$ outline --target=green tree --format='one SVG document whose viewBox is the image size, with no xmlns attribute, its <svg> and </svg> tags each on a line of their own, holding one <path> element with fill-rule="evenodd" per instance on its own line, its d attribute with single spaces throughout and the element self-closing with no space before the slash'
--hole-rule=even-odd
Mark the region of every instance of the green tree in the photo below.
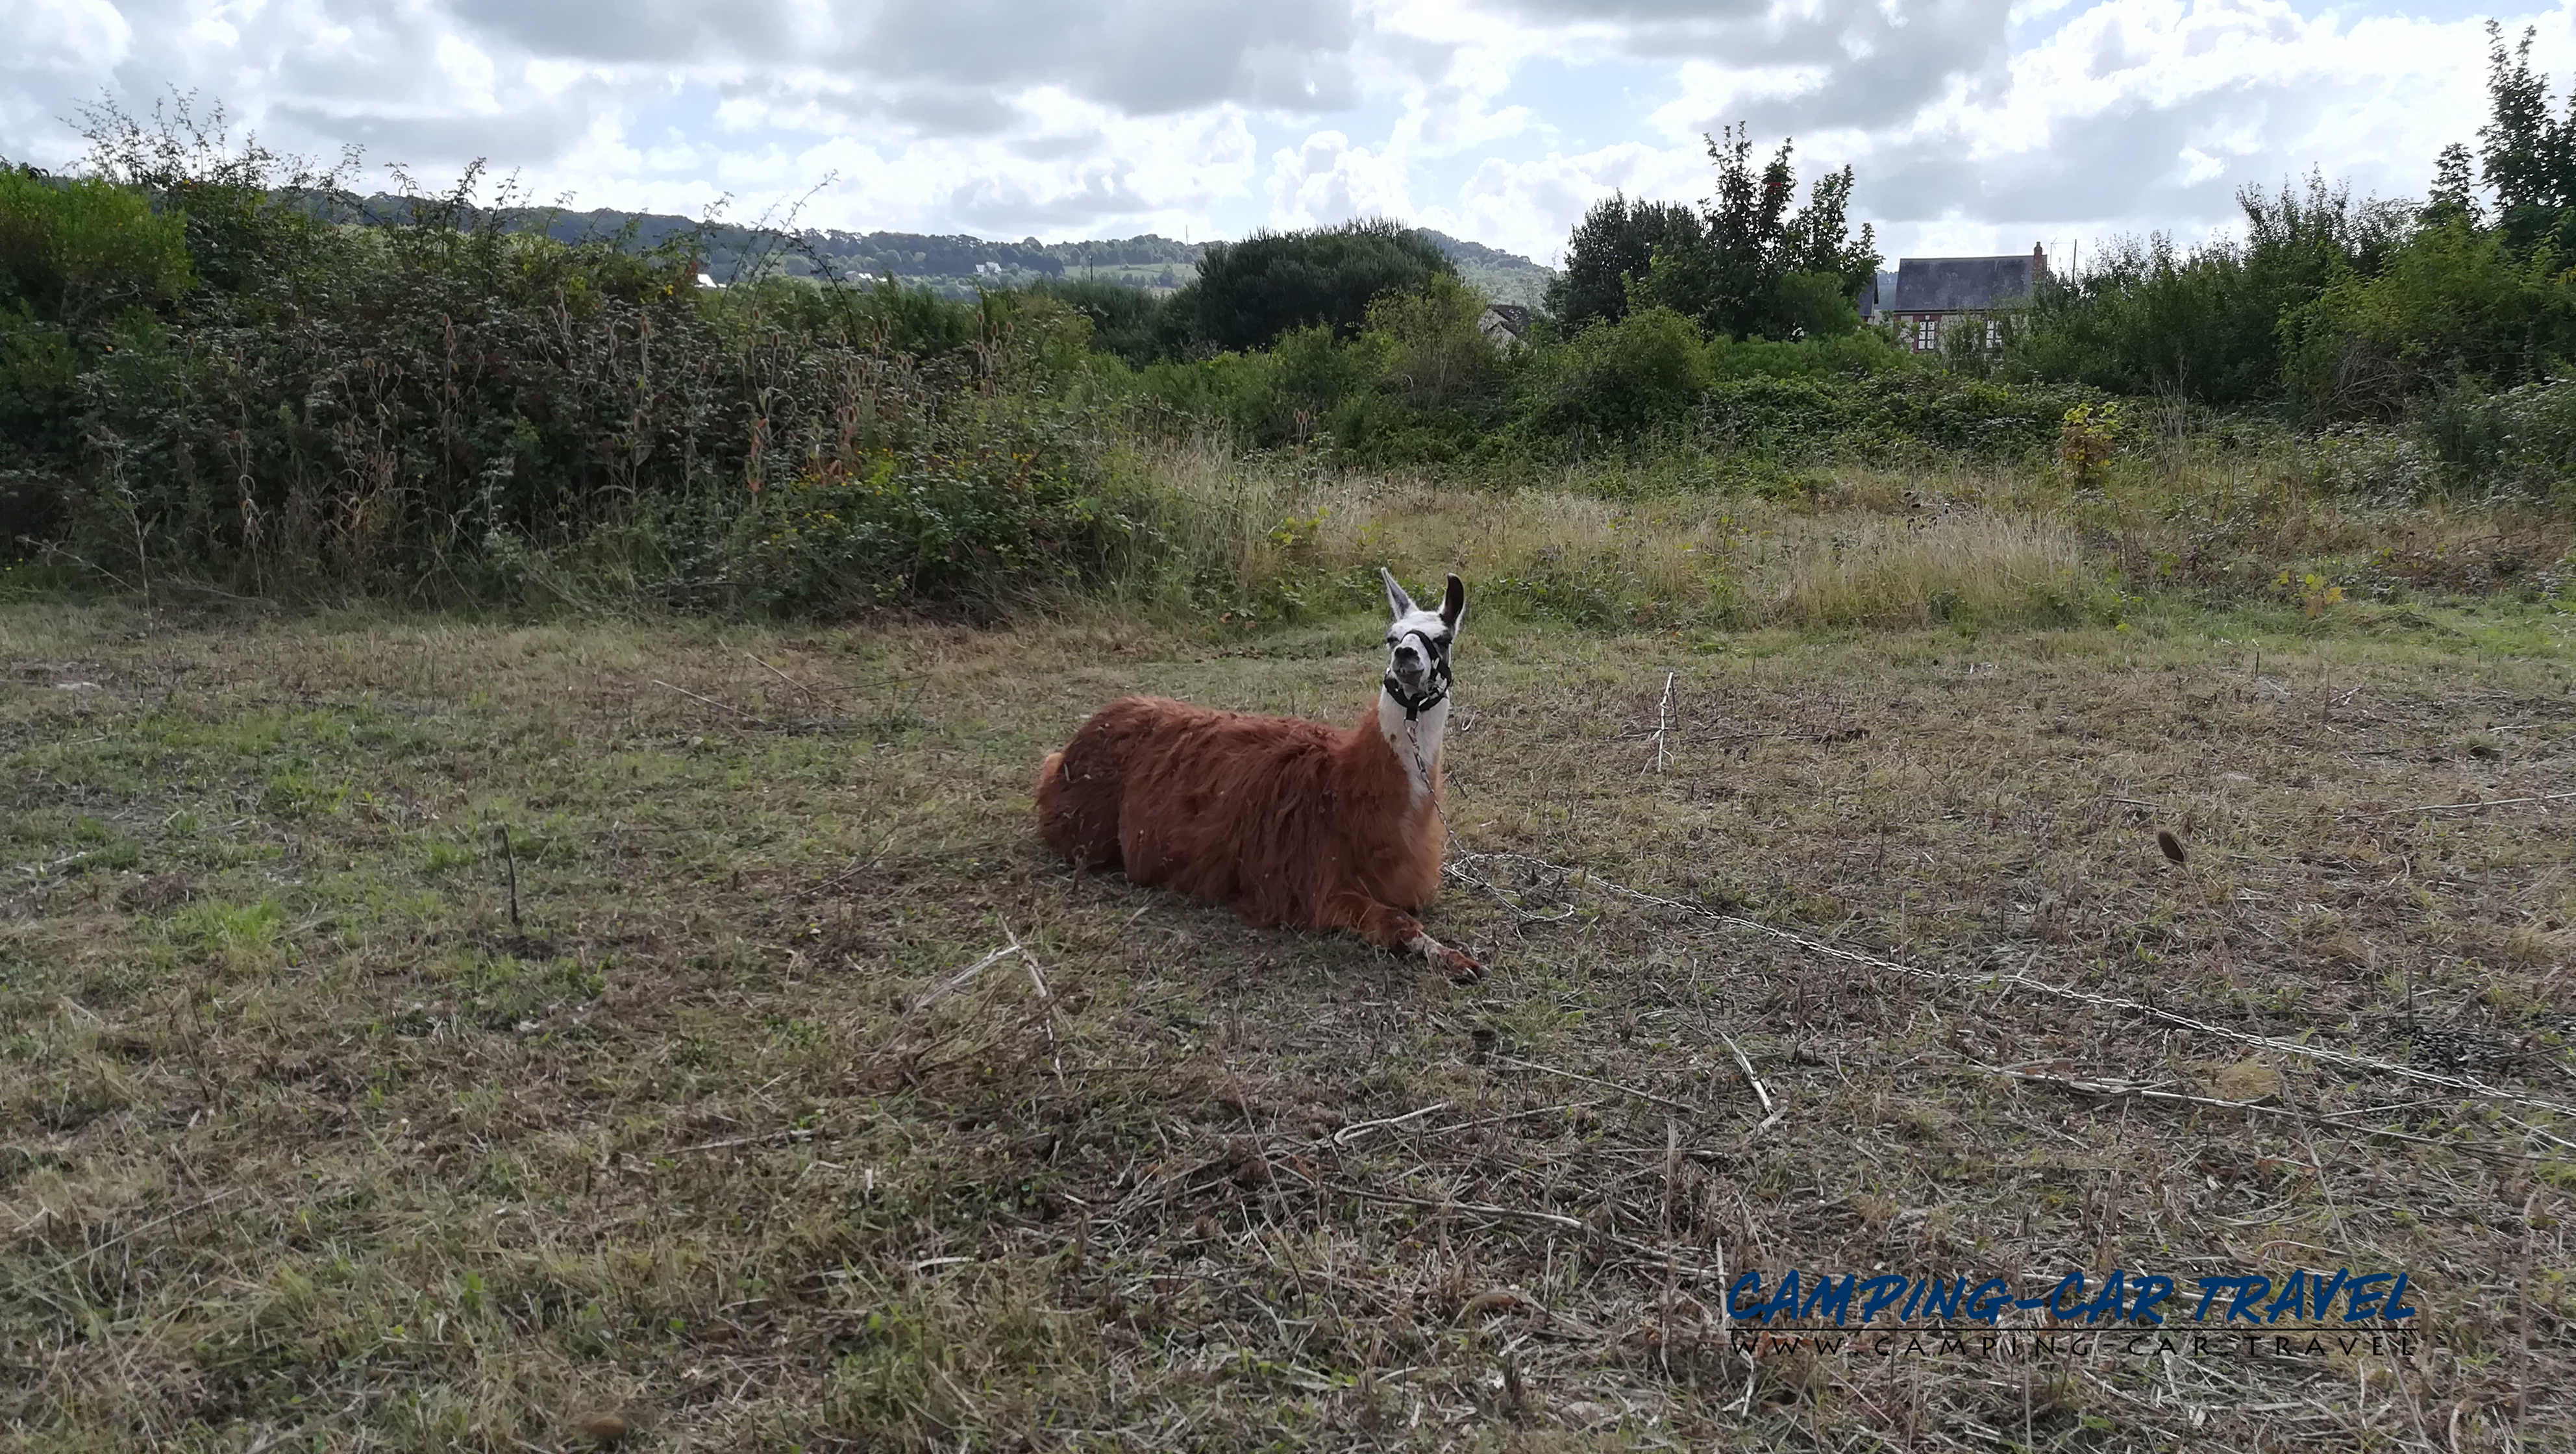
<svg viewBox="0 0 2576 1454">
<path fill-rule="evenodd" d="M 2482 209 L 2475 191 L 2473 156 L 2464 144 L 2453 143 L 2446 146 L 2437 157 L 2434 182 L 2428 193 L 2427 204 L 2419 215 L 2424 225 L 2437 226 L 2456 221 L 2474 228 L 2483 224 Z"/>
<path fill-rule="evenodd" d="M 1657 243 L 1648 273 L 1632 287 L 1631 306 L 1666 308 L 1696 320 L 1713 336 L 1788 338 L 1818 318 L 1812 284 L 1786 285 L 1796 274 L 1836 279 L 1840 296 L 1854 298 L 1871 279 L 1880 260 L 1869 225 L 1853 237 L 1847 215 L 1855 175 L 1848 166 L 1814 181 L 1805 204 L 1797 207 L 1792 144 L 1785 141 L 1767 164 L 1755 169 L 1749 131 L 1730 126 L 1722 139 L 1706 139 L 1719 176 L 1695 235 L 1670 237 Z"/>
<path fill-rule="evenodd" d="M 1198 280 L 1175 296 L 1172 306 L 1194 319 L 1196 338 L 1219 350 L 1265 348 L 1288 329 L 1321 324 L 1348 338 L 1364 327 L 1369 302 L 1388 292 L 1419 292 L 1436 276 L 1455 276 L 1454 264 L 1423 235 L 1386 221 L 1363 221 L 1330 228 L 1280 234 L 1262 233 L 1240 242 L 1210 244 L 1202 258 Z"/>
<path fill-rule="evenodd" d="M 2556 242 L 2561 252 L 2569 252 L 2571 208 L 2576 208 L 2576 113 L 2563 120 L 2552 118 L 2547 78 L 2533 68 L 2530 54 L 2536 31 L 2526 28 L 2518 46 L 2508 52 L 2498 23 L 2490 19 L 2487 26 L 2490 43 L 2490 121 L 2479 131 L 2483 180 L 2496 196 L 2497 222 L 2509 247 L 2526 254 L 2546 242 Z"/>
<path fill-rule="evenodd" d="M 1560 271 L 1546 288 L 1545 307 L 1569 333 L 1596 321 L 1616 322 L 1627 314 L 1630 283 L 1647 276 L 1657 247 L 1687 247 L 1698 243 L 1703 227 L 1698 213 L 1686 204 L 1630 200 L 1618 193 L 1595 204 L 1571 233 Z"/>
</svg>

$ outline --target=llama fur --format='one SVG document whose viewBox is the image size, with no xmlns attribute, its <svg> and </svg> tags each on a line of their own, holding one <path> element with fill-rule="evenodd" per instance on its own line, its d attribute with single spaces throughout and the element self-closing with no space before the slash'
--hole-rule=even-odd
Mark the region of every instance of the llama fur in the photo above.
<svg viewBox="0 0 2576 1454">
<path fill-rule="evenodd" d="M 1446 715 L 1446 646 L 1463 606 L 1463 585 L 1452 575 L 1440 613 L 1417 610 L 1389 575 L 1396 653 L 1376 707 L 1348 730 L 1308 720 L 1227 712 L 1154 697 L 1130 697 L 1111 703 L 1084 722 L 1064 749 L 1045 758 L 1035 786 L 1037 825 L 1044 841 L 1081 867 L 1121 869 L 1131 881 L 1234 907 L 1254 926 L 1354 931 L 1371 944 L 1419 953 L 1462 981 L 1482 973 L 1474 959 L 1431 938 L 1415 916 L 1438 891 L 1447 831 L 1439 809 Z M 1428 672 L 1428 638 L 1419 647 L 1398 637 L 1410 623 L 1416 636 L 1434 622 L 1440 625 L 1439 699 L 1408 712 L 1397 696 L 1415 663 Z"/>
</svg>

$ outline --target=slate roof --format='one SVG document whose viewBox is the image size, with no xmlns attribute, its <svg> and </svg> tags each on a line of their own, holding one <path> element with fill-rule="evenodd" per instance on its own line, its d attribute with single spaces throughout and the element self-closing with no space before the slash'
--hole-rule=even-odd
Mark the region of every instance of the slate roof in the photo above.
<svg viewBox="0 0 2576 1454">
<path fill-rule="evenodd" d="M 1893 297 L 1898 273 L 1882 270 L 1875 273 L 1870 282 L 1864 284 L 1860 293 L 1854 300 L 1861 317 L 1866 321 L 1887 308 L 1887 300 Z"/>
<path fill-rule="evenodd" d="M 1884 312 L 1934 312 L 1977 311 L 2024 303 L 2031 293 L 2035 266 L 2044 267 L 2031 253 L 1992 257 L 1958 258 L 1907 258 L 1900 261 L 1892 296 L 1881 303 Z"/>
</svg>

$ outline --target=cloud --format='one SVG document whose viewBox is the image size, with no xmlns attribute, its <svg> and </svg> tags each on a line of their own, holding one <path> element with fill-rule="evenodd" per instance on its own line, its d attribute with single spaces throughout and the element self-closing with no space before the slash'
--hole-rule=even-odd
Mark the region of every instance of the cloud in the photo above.
<svg viewBox="0 0 2576 1454">
<path fill-rule="evenodd" d="M 0 35 L 10 36 L 7 55 L 0 57 L 0 76 L 11 77 L 11 89 L 35 83 L 45 75 L 77 76 L 111 70 L 125 59 L 133 38 L 132 26 L 109 0 L 0 0 Z"/>
<path fill-rule="evenodd" d="M 1269 180 L 1270 216 L 1275 226 L 1300 227 L 1334 223 L 1355 218 L 1383 217 L 1404 220 L 1414 218 L 1404 169 L 1382 151 L 1353 146 L 1343 132 L 1325 131 L 1309 135 L 1300 147 L 1275 151 Z"/>
</svg>

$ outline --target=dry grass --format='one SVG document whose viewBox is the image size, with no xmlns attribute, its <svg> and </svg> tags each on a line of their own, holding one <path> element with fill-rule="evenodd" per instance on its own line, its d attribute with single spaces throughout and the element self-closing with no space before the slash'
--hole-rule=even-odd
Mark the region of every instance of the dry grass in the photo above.
<svg viewBox="0 0 2576 1454">
<path fill-rule="evenodd" d="M 1371 628 L 1341 621 L 1219 646 L 1118 622 L 988 635 L 921 629 L 780 633 L 426 622 L 146 620 L 114 608 L 0 608 L 0 1413 L 7 1448 L 580 1448 L 590 1413 L 628 1418 L 631 1448 L 2143 1448 L 2500 1449 L 2567 1445 L 2569 1121 L 2511 1097 L 2570 1100 L 2571 800 L 2418 810 L 2576 791 L 2576 714 L 2561 616 L 2365 616 L 2247 640 L 2230 620 L 2003 636 L 1590 636 L 1479 619 L 1470 599 L 1451 812 L 1464 878 L 1430 917 L 1497 970 L 1472 993 L 1348 941 L 1278 933 L 1046 860 L 1025 827 L 1030 765 L 1101 700 L 1138 688 L 1246 708 L 1343 716 L 1369 692 Z M 2404 1267 L 2437 1338 L 2420 1356 L 1741 1357 L 1720 1330 L 1713 1269 L 1870 1269 L 1929 1272 Z M 2008 973 L 2491 1085 L 2482 1097 L 2243 1043 L 2017 985 Z M 1954 978 L 1919 980 L 1612 891 L 1644 889 Z M 1662 774 L 1650 741 L 1667 670 L 1678 674 Z M 495 832 L 507 828 L 521 901 L 515 929 Z"/>
<path fill-rule="evenodd" d="M 1147 480 L 1177 561 L 1122 586 L 1128 606 L 1229 597 L 1257 620 L 1346 608 L 1370 598 L 1377 564 L 1388 558 L 1434 563 L 1485 583 L 1490 606 L 1598 626 L 1723 628 L 1959 625 L 1975 628 L 2117 623 L 2139 598 L 2185 590 L 2209 599 L 2297 605 L 2338 585 L 2352 601 L 2400 602 L 2495 594 L 2550 596 L 2576 582 L 2576 517 L 2507 503 L 2368 506 L 2321 488 L 2298 460 L 2258 455 L 2140 456 L 2125 462 L 2109 490 L 2076 497 L 2059 475 L 2014 465 L 1887 469 L 1845 464 L 1780 476 L 1768 493 L 1682 472 L 1572 470 L 1537 484 L 1480 486 L 1235 459 L 1203 447 L 1137 456 L 1127 468 Z"/>
</svg>

